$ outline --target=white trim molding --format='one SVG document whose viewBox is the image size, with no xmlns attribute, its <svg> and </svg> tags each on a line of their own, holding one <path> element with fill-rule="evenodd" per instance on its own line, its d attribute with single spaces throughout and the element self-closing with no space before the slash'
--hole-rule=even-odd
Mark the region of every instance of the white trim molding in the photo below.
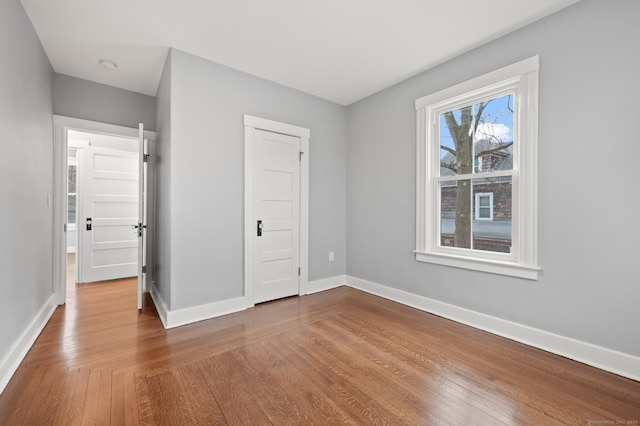
<svg viewBox="0 0 640 426">
<path fill-rule="evenodd" d="M 245 297 L 239 297 L 177 310 L 170 310 L 160 294 L 153 287 L 150 294 L 164 328 L 168 329 L 201 321 L 245 310 L 247 309 L 248 303 Z M 346 285 L 347 280 L 345 274 L 308 282 L 304 290 L 300 295 L 312 294 Z"/>
<path fill-rule="evenodd" d="M 311 294 L 320 292 L 336 288 L 347 285 L 347 280 L 346 275 L 340 275 L 308 282 L 306 290 L 304 294 Z"/>
<path fill-rule="evenodd" d="M 161 295 L 156 289 L 154 284 L 149 292 L 157 312 L 162 324 L 165 329 L 171 328 L 167 326 L 168 322 L 167 319 L 169 310 L 164 300 Z"/>
<path fill-rule="evenodd" d="M 531 327 L 456 306 L 351 276 L 347 276 L 347 285 L 354 288 L 430 313 L 503 337 L 571 359 L 609 372 L 635 380 L 640 381 L 640 357 L 635 356 Z"/>
<path fill-rule="evenodd" d="M 44 304 L 29 326 L 18 340 L 13 344 L 8 353 L 0 363 L 0 393 L 2 393 L 13 375 L 31 348 L 53 314 L 56 308 L 55 297 L 53 293 Z"/>
<path fill-rule="evenodd" d="M 170 310 L 160 294 L 153 287 L 150 294 L 164 328 L 168 329 L 193 323 L 245 310 L 249 307 L 246 297 L 240 297 L 176 310 Z M 309 282 L 305 288 L 305 292 L 300 294 L 301 295 L 317 293 L 346 285 L 347 280 L 346 275 L 337 275 L 339 276 L 330 277 Z"/>
<path fill-rule="evenodd" d="M 310 129 L 288 124 L 266 119 L 244 114 L 244 125 L 250 127 L 261 130 L 299 137 L 309 139 L 310 137 Z"/>
<path fill-rule="evenodd" d="M 166 304 L 158 292 L 153 289 L 150 293 L 159 316 L 165 329 L 169 329 L 202 321 L 241 311 L 246 310 L 246 302 L 244 297 L 239 297 L 187 308 L 174 310 L 169 310 Z"/>
</svg>

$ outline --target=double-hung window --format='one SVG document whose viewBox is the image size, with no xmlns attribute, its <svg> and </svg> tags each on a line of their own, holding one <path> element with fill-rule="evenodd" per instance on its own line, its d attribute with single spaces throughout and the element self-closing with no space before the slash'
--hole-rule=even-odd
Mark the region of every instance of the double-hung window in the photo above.
<svg viewBox="0 0 640 426">
<path fill-rule="evenodd" d="M 537 280 L 539 268 L 537 264 L 537 151 L 538 78 L 539 60 L 536 56 L 416 100 L 417 120 L 417 215 L 416 260 Z"/>
</svg>

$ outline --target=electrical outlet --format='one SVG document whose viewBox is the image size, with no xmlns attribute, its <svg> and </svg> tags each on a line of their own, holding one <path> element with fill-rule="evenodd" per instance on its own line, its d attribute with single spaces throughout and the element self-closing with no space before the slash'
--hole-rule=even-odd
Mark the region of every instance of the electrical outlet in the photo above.
<svg viewBox="0 0 640 426">
<path fill-rule="evenodd" d="M 335 259 L 334 252 L 329 252 L 329 262 L 333 262 Z"/>
</svg>

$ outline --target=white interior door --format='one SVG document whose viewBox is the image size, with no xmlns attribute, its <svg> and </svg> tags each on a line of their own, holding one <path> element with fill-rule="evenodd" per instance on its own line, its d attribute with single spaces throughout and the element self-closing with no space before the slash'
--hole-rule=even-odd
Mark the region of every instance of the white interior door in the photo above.
<svg viewBox="0 0 640 426">
<path fill-rule="evenodd" d="M 81 177 L 79 181 L 82 200 L 82 216 L 78 218 L 79 248 L 78 254 L 83 257 L 79 263 L 81 267 L 80 282 L 90 282 L 135 276 L 138 272 L 138 238 L 131 226 L 138 223 L 139 187 L 138 153 L 89 146 L 81 150 L 79 170 Z"/>
<path fill-rule="evenodd" d="M 145 152 L 144 126 L 140 122 L 138 141 L 139 145 L 138 168 L 138 174 L 139 178 L 138 185 L 138 223 L 133 227 L 137 230 L 138 242 L 137 269 L 137 308 L 142 309 L 142 295 L 145 290 L 145 285 L 144 281 L 146 269 L 145 265 L 146 245 L 145 231 L 146 227 L 145 191 L 145 178 L 146 170 L 145 163 L 147 158 Z"/>
<path fill-rule="evenodd" d="M 257 303 L 289 296 L 299 294 L 300 240 L 300 138 L 256 129 L 253 133 L 253 218 L 254 227 L 253 280 L 253 302 Z"/>
<path fill-rule="evenodd" d="M 138 216 L 140 219 L 135 228 L 138 234 L 138 267 L 137 274 L 138 278 L 137 287 L 137 303 L 138 309 L 142 309 L 142 299 L 143 293 L 149 291 L 151 284 L 153 268 L 153 233 L 154 220 L 153 209 L 155 193 L 155 148 L 154 141 L 145 138 L 143 124 L 139 123 L 139 159 L 138 163 L 139 173 L 139 193 Z"/>
</svg>

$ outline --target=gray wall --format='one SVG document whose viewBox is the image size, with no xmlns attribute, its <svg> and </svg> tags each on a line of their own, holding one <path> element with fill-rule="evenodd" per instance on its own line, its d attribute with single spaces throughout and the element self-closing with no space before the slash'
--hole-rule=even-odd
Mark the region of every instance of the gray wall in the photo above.
<svg viewBox="0 0 640 426">
<path fill-rule="evenodd" d="M 171 49 L 167 56 L 156 96 L 157 101 L 156 134 L 156 201 L 155 206 L 156 230 L 155 234 L 156 242 L 156 256 L 154 276 L 155 288 L 167 305 L 171 305 L 170 279 L 171 261 L 171 170 L 170 166 L 171 158 L 171 62 L 172 53 Z"/>
<path fill-rule="evenodd" d="M 138 123 L 142 122 L 147 130 L 156 130 L 156 101 L 154 97 L 69 76 L 55 73 L 54 79 L 53 110 L 54 114 L 133 128 L 138 128 Z"/>
<path fill-rule="evenodd" d="M 47 203 L 47 197 L 52 194 L 52 89 L 53 71 L 31 24 L 18 0 L 2 0 L 0 4 L 0 49 L 2 56 L 0 63 L 0 121 L 2 153 L 0 159 L 0 363 L 23 334 L 52 294 L 52 209 Z"/>
<path fill-rule="evenodd" d="M 170 168 L 171 204 L 159 210 L 158 215 L 170 215 L 170 280 L 172 310 L 243 296 L 243 250 L 244 138 L 243 113 L 310 128 L 310 218 L 309 279 L 314 280 L 344 274 L 346 270 L 345 243 L 346 199 L 346 108 L 312 96 L 211 62 L 173 48 L 170 63 Z M 328 251 L 335 251 L 336 262 L 328 263 Z M 159 98 L 160 108 L 165 108 L 163 98 Z"/>
<path fill-rule="evenodd" d="M 640 236 L 640 192 L 638 185 L 640 142 L 636 128 L 639 121 L 637 104 L 640 91 L 640 56 L 637 43 L 640 39 L 640 2 L 633 0 L 584 0 L 571 7 L 348 107 L 347 274 L 419 295 L 631 354 L 640 357 L 640 308 L 640 280 L 637 267 Z M 541 278 L 536 282 L 416 262 L 412 251 L 415 247 L 415 99 L 536 54 L 540 54 L 539 199 Z"/>
</svg>

